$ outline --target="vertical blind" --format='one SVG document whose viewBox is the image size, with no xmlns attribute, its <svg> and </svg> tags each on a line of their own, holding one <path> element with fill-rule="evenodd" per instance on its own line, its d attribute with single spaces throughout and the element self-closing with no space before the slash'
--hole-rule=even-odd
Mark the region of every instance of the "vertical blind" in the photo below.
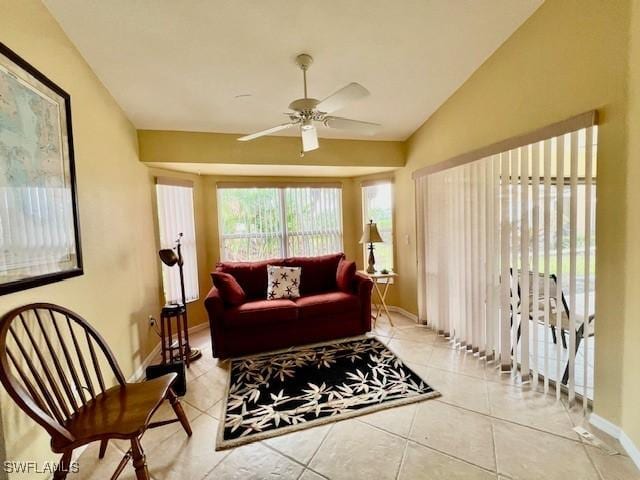
<svg viewBox="0 0 640 480">
<path fill-rule="evenodd" d="M 184 266 L 184 274 L 186 301 L 190 302 L 199 299 L 198 275 L 192 186 L 169 180 L 158 179 L 156 186 L 160 248 L 174 248 L 179 234 L 183 234 L 181 241 Z M 162 273 L 164 294 L 166 303 L 182 303 L 179 270 L 177 266 L 169 267 L 162 263 Z"/>
<path fill-rule="evenodd" d="M 394 268 L 393 243 L 393 184 L 390 182 L 376 182 L 375 184 L 367 185 L 362 185 L 363 230 L 367 222 L 372 219 L 376 223 L 384 243 L 375 245 L 375 252 L 376 264 L 379 269 L 385 268 L 391 270 Z M 363 245 L 364 257 L 366 259 L 368 255 L 367 245 Z"/>
<path fill-rule="evenodd" d="M 73 215 L 70 201 L 71 191 L 68 186 L 1 186 L 0 191 L 0 275 L 4 282 L 18 280 L 31 276 L 47 274 L 72 268 L 77 260 L 77 253 L 74 232 Z"/>
<path fill-rule="evenodd" d="M 227 261 L 246 261 L 280 257 L 299 256 L 311 256 L 343 251 L 342 221 L 342 192 L 340 187 L 231 187 L 218 185 L 218 217 L 220 240 L 221 259 Z"/>
<path fill-rule="evenodd" d="M 565 385 L 571 402 L 579 391 L 587 408 L 587 398 L 593 396 L 593 341 L 595 318 L 595 175 L 597 126 L 593 125 L 534 142 L 459 165 L 415 177 L 418 219 L 420 316 L 459 346 L 489 361 L 497 360 L 502 371 L 520 370 L 523 380 L 537 383 L 541 377 L 545 392 L 554 384 L 557 396 Z"/>
</svg>

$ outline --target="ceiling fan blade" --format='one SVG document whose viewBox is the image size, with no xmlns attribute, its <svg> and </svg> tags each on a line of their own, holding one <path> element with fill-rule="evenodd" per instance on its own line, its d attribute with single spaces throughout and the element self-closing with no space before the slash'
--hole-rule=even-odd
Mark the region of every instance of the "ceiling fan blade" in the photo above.
<svg viewBox="0 0 640 480">
<path fill-rule="evenodd" d="M 271 134 L 291 127 L 297 124 L 297 122 L 291 122 L 289 123 L 283 124 L 264 130 L 257 132 L 241 137 L 236 140 L 240 141 L 248 141 L 253 139 Z"/>
<path fill-rule="evenodd" d="M 320 102 L 317 106 L 317 110 L 326 113 L 331 113 L 342 108 L 351 102 L 365 97 L 370 94 L 368 90 L 360 84 L 353 82 L 342 88 Z"/>
<path fill-rule="evenodd" d="M 301 128 L 301 136 L 302 140 L 303 152 L 311 151 L 319 148 L 317 132 L 316 128 L 314 126 L 310 126 L 305 128 Z"/>
<path fill-rule="evenodd" d="M 342 129 L 354 131 L 369 135 L 375 135 L 381 126 L 380 124 L 349 119 L 340 117 L 330 116 L 326 116 L 323 121 L 323 124 L 329 128 Z"/>
</svg>

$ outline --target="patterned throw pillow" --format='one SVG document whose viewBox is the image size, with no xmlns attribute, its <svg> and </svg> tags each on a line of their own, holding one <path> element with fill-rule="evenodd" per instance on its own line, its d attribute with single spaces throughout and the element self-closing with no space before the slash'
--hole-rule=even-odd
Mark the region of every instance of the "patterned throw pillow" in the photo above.
<svg viewBox="0 0 640 480">
<path fill-rule="evenodd" d="M 299 291 L 301 271 L 301 267 L 286 267 L 267 265 L 268 282 L 267 299 L 270 300 L 286 298 L 289 299 L 298 298 L 300 295 Z"/>
</svg>

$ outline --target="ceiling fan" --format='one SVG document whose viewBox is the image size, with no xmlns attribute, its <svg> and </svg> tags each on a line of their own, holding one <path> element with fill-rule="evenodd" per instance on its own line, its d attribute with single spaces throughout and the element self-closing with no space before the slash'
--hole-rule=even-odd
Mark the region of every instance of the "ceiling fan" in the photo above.
<svg viewBox="0 0 640 480">
<path fill-rule="evenodd" d="M 307 82 L 306 73 L 314 60 L 309 54 L 301 54 L 296 57 L 296 62 L 303 72 L 304 92 L 304 98 L 297 99 L 290 103 L 289 109 L 294 111 L 285 114 L 291 118 L 289 122 L 238 138 L 239 141 L 248 141 L 296 126 L 300 127 L 302 146 L 302 153 L 314 150 L 319 147 L 317 131 L 314 122 L 318 122 L 326 127 L 353 131 L 369 135 L 374 135 L 381 125 L 375 123 L 360 121 L 329 115 L 345 106 L 350 102 L 369 96 L 369 91 L 361 85 L 354 82 L 347 85 L 321 101 L 307 96 Z"/>
</svg>

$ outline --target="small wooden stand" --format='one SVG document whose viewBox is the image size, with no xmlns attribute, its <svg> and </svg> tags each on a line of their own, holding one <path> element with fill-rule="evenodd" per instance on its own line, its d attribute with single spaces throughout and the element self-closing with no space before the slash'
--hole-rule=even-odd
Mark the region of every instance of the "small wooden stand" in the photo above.
<svg viewBox="0 0 640 480">
<path fill-rule="evenodd" d="M 391 325 L 394 326 L 393 322 L 386 303 L 386 298 L 388 291 L 390 285 L 394 283 L 394 279 L 398 276 L 396 273 L 390 272 L 385 274 L 377 272 L 373 273 L 369 273 L 366 271 L 361 271 L 359 272 L 371 278 L 374 284 L 374 290 L 377 295 L 378 299 L 377 303 L 374 299 L 374 304 L 376 308 L 376 312 L 372 316 L 375 326 L 377 319 L 383 311 L 385 312 Z M 384 289 L 380 289 L 380 285 L 384 285 Z"/>
<path fill-rule="evenodd" d="M 161 360 L 162 364 L 171 364 L 182 360 L 188 369 L 191 361 L 195 360 L 201 356 L 201 352 L 196 349 L 191 349 L 189 342 L 187 318 L 186 309 L 184 305 L 168 305 L 162 308 L 160 318 L 161 340 Z M 177 335 L 177 342 L 174 338 L 174 330 Z"/>
</svg>

